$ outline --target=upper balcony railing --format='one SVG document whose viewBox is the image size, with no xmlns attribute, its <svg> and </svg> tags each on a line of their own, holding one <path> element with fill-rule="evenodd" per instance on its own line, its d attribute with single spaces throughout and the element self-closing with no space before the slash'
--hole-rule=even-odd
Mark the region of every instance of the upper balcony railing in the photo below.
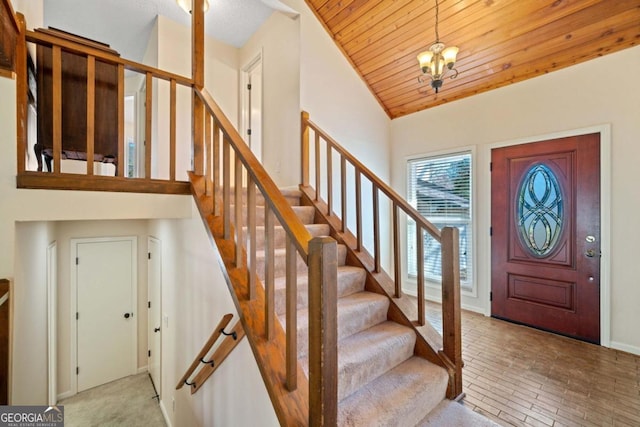
<svg viewBox="0 0 640 427">
<path fill-rule="evenodd" d="M 18 15 L 18 32 L 16 48 L 18 135 L 17 184 L 19 188 L 36 188 L 180 194 L 189 194 L 186 170 L 190 169 L 191 133 L 178 131 L 190 128 L 191 111 L 177 108 L 179 98 L 190 99 L 193 83 L 192 79 L 122 58 L 106 45 L 56 30 L 26 30 L 24 20 Z M 34 62 L 28 51 L 36 51 Z"/>
</svg>

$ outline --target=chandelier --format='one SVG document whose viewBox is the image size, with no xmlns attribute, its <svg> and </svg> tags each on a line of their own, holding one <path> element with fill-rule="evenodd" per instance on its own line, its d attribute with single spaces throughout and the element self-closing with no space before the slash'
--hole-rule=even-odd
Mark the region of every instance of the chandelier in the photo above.
<svg viewBox="0 0 640 427">
<path fill-rule="evenodd" d="M 432 88 L 438 93 L 443 83 L 443 79 L 451 72 L 454 72 L 449 78 L 453 79 L 457 77 L 458 72 L 454 67 L 459 48 L 454 46 L 446 47 L 439 39 L 438 27 L 439 15 L 439 9 L 438 0 L 435 0 L 436 5 L 435 12 L 435 42 L 425 51 L 419 53 L 417 57 L 423 76 L 418 76 L 418 81 L 422 83 L 426 82 L 428 77 Z"/>
<path fill-rule="evenodd" d="M 191 14 L 192 10 L 192 6 L 193 0 L 176 0 L 177 4 L 186 12 L 190 14 Z M 208 0 L 204 0 L 204 13 L 205 11 L 206 13 L 209 8 L 209 2 Z"/>
</svg>

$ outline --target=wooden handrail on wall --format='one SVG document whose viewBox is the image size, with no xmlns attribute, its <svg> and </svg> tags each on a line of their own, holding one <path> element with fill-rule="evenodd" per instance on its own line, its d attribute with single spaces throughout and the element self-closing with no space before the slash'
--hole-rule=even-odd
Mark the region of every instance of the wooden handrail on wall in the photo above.
<svg viewBox="0 0 640 427">
<path fill-rule="evenodd" d="M 74 36 L 49 30 L 30 31 L 25 29 L 24 20 L 19 15 L 18 20 L 20 30 L 16 49 L 17 53 L 16 72 L 18 80 L 17 95 L 18 119 L 18 145 L 17 184 L 18 188 L 62 189 L 100 191 L 143 192 L 178 194 L 189 194 L 189 183 L 176 180 L 176 93 L 178 85 L 192 89 L 193 79 L 125 59 L 98 44 L 83 40 Z M 116 176 L 93 175 L 93 161 L 87 160 L 86 174 L 81 180 L 77 174 L 67 174 L 60 171 L 63 147 L 62 122 L 62 83 L 63 55 L 70 54 L 86 58 L 87 63 L 86 84 L 87 112 L 86 159 L 93 159 L 96 142 L 96 108 L 98 101 L 96 93 L 98 73 L 97 66 L 108 64 L 115 70 L 117 83 L 117 148 Z M 28 99 L 26 43 L 33 43 L 51 51 L 52 154 L 53 160 L 53 172 L 47 173 L 26 170 L 25 154 L 28 149 L 27 121 Z M 145 136 L 144 177 L 125 178 L 124 107 L 124 91 L 125 70 L 142 74 L 146 80 L 146 103 L 144 123 Z M 152 179 L 151 172 L 154 160 L 152 156 L 152 107 L 155 97 L 152 83 L 157 80 L 169 81 L 170 102 L 169 133 L 169 179 Z"/>
<path fill-rule="evenodd" d="M 202 169 L 202 174 L 192 174 L 193 189 L 202 217 L 206 222 L 219 249 L 230 277 L 229 283 L 236 298 L 236 304 L 242 316 L 244 326 L 281 425 L 335 425 L 337 420 L 337 242 L 331 238 L 313 238 L 251 150 L 207 91 L 194 88 L 205 107 L 203 147 L 194 150 L 194 170 Z M 298 258 L 306 263 L 309 271 L 309 377 L 308 384 L 298 362 L 297 343 L 297 275 L 296 267 Z M 280 326 L 275 313 L 274 256 L 275 224 L 282 226 L 286 236 L 286 331 Z M 256 212 L 258 194 L 264 200 L 265 218 L 265 256 L 264 287 L 258 285 L 260 281 L 256 267 Z"/>
<path fill-rule="evenodd" d="M 216 326 L 211 335 L 176 386 L 176 390 L 181 389 L 184 385 L 188 385 L 191 389 L 191 395 L 198 391 L 210 376 L 222 363 L 231 352 L 239 343 L 245 335 L 242 327 L 241 322 L 237 322 L 231 332 L 227 333 L 224 330 L 234 315 L 229 313 L 224 315 L 218 325 Z M 213 355 L 206 360 L 205 358 L 221 335 L 226 336 Z M 187 381 L 201 364 L 203 365 L 191 382 Z"/>
<path fill-rule="evenodd" d="M 391 216 L 393 275 L 393 298 L 402 297 L 401 228 L 402 215 L 408 221 L 416 222 L 417 306 L 417 317 L 414 321 L 417 326 L 425 326 L 424 265 L 424 232 L 428 234 L 441 244 L 442 258 L 442 348 L 431 348 L 436 353 L 441 355 L 444 365 L 453 369 L 448 396 L 456 397 L 462 394 L 462 373 L 459 252 L 459 233 L 457 228 L 446 227 L 441 230 L 427 220 L 411 205 L 318 126 L 310 120 L 308 112 L 301 112 L 302 171 L 301 188 L 326 215 L 338 224 L 338 231 L 344 238 L 345 243 L 352 241 L 351 249 L 361 255 L 365 267 L 371 257 L 363 246 L 362 180 L 368 181 L 372 189 L 371 221 L 373 230 L 373 261 L 367 270 L 377 276 L 384 275 L 381 266 L 381 253 L 380 212 L 383 208 L 379 195 L 384 195 L 391 208 Z M 355 230 L 347 230 L 349 211 L 347 207 L 348 189 L 353 189 L 355 196 Z M 334 154 L 339 156 L 339 174 L 333 170 Z M 353 169 L 353 183 L 348 183 L 347 164 Z M 340 201 L 340 214 L 334 213 L 336 193 Z M 335 178 L 339 176 L 339 186 L 334 185 Z M 315 189 L 310 186 L 312 179 L 315 184 Z M 326 200 L 321 197 L 324 192 Z M 312 165 L 314 172 L 311 177 Z"/>
</svg>

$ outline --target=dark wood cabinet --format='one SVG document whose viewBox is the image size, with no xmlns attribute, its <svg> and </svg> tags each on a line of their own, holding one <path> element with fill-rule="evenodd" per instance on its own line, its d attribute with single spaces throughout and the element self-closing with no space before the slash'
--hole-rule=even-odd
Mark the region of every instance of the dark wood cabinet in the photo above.
<svg viewBox="0 0 640 427">
<path fill-rule="evenodd" d="M 87 160 L 87 56 L 62 50 L 61 58 L 62 94 L 61 126 L 62 138 L 61 159 Z M 118 164 L 118 70 L 116 65 L 96 60 L 95 65 L 95 114 L 94 161 Z M 42 170 L 41 160 L 43 156 L 50 172 L 53 155 L 53 105 L 52 48 L 44 45 L 37 45 L 37 86 L 38 142 L 35 149 L 39 164 L 38 170 Z M 113 54 L 119 55 L 107 45 L 58 30 L 49 28 L 35 30 Z"/>
</svg>

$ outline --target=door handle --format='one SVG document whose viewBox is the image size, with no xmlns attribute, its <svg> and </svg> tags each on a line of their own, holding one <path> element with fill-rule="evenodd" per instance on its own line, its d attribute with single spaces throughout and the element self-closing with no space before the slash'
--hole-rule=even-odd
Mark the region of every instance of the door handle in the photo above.
<svg viewBox="0 0 640 427">
<path fill-rule="evenodd" d="M 595 257 L 596 253 L 597 252 L 593 249 L 589 249 L 585 252 L 585 256 L 591 258 Z"/>
<path fill-rule="evenodd" d="M 160 331 L 160 327 L 156 327 L 155 329 L 154 327 L 154 332 L 159 332 Z"/>
</svg>

